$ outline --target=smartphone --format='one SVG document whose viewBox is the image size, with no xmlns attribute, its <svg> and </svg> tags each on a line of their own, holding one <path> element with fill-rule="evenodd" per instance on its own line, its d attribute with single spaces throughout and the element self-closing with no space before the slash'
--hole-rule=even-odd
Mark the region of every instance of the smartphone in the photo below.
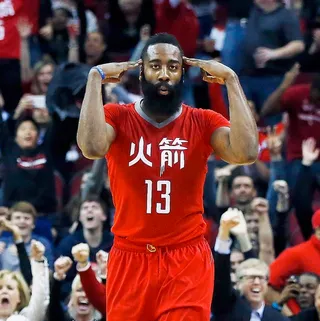
<svg viewBox="0 0 320 321">
<path fill-rule="evenodd" d="M 30 98 L 32 101 L 35 109 L 36 108 L 45 109 L 46 107 L 46 96 L 44 95 L 31 95 L 27 98 Z"/>
</svg>

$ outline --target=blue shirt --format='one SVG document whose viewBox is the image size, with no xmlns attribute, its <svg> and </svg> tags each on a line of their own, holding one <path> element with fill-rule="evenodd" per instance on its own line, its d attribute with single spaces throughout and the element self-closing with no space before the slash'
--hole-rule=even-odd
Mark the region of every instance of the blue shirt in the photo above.
<svg viewBox="0 0 320 321">
<path fill-rule="evenodd" d="M 6 247 L 0 256 L 0 270 L 4 269 L 12 271 L 20 271 L 19 259 L 18 256 L 17 249 L 12 236 L 3 236 L 0 238 L 0 242 L 4 242 L 6 245 Z M 53 267 L 54 259 L 52 245 L 46 238 L 39 236 L 35 234 L 32 234 L 31 239 L 28 243 L 25 243 L 25 247 L 28 254 L 30 257 L 31 247 L 31 240 L 35 240 L 41 242 L 45 247 L 45 256 L 49 264 L 49 267 L 52 271 Z"/>
</svg>

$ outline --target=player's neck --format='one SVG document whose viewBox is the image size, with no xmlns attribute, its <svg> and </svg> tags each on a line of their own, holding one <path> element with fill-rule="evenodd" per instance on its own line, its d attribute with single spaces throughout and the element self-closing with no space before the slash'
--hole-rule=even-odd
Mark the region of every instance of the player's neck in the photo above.
<svg viewBox="0 0 320 321">
<path fill-rule="evenodd" d="M 97 247 L 101 244 L 103 236 L 102 229 L 100 226 L 99 228 L 90 230 L 86 229 L 83 230 L 84 237 L 87 242 L 90 246 L 91 247 Z"/>
<path fill-rule="evenodd" d="M 145 100 L 141 103 L 141 108 L 144 113 L 150 118 L 154 121 L 158 123 L 162 123 L 163 122 L 172 116 L 173 115 L 156 115 L 150 111 L 146 105 Z"/>
</svg>

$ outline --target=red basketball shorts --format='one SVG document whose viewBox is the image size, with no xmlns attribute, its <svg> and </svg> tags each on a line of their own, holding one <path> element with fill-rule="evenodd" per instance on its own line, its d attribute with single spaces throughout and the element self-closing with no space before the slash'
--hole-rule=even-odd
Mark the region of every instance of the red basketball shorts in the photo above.
<svg viewBox="0 0 320 321">
<path fill-rule="evenodd" d="M 161 247 L 134 245 L 125 240 L 117 238 L 110 253 L 108 263 L 107 292 L 107 321 L 209 321 L 211 302 L 213 294 L 214 270 L 214 264 L 211 250 L 206 240 L 202 237 L 197 239 L 177 246 Z"/>
</svg>

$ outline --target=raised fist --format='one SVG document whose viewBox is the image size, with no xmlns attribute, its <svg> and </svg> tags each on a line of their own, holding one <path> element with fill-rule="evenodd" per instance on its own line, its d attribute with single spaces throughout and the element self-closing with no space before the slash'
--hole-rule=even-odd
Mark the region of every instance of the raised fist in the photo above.
<svg viewBox="0 0 320 321">
<path fill-rule="evenodd" d="M 223 230 L 228 231 L 230 231 L 240 223 L 240 217 L 239 212 L 241 212 L 237 209 L 229 208 L 221 217 L 220 222 L 220 226 Z"/>
<path fill-rule="evenodd" d="M 102 276 L 106 275 L 107 271 L 107 263 L 109 255 L 108 253 L 102 250 L 100 250 L 96 255 L 96 259 L 98 267 L 98 272 L 100 276 Z"/>
<path fill-rule="evenodd" d="M 45 260 L 44 259 L 45 247 L 41 242 L 34 240 L 32 240 L 31 243 L 31 258 L 32 258 L 37 261 Z"/>
<path fill-rule="evenodd" d="M 260 215 L 262 215 L 266 213 L 268 214 L 269 208 L 269 203 L 267 199 L 259 197 L 257 197 L 252 201 L 251 206 L 252 210 Z"/>
<path fill-rule="evenodd" d="M 275 182 L 274 180 L 273 186 L 274 190 L 280 194 L 283 195 L 287 195 L 289 191 L 288 185 L 286 181 L 284 180 L 276 180 Z"/>
<path fill-rule="evenodd" d="M 71 267 L 73 262 L 72 261 L 69 257 L 63 256 L 61 257 L 59 257 L 54 263 L 54 268 L 56 276 L 57 279 L 60 280 L 64 279 L 66 277 L 66 273 L 68 272 Z"/>
<path fill-rule="evenodd" d="M 75 261 L 82 264 L 88 263 L 89 259 L 90 250 L 88 244 L 84 243 L 79 243 L 72 248 L 72 254 Z"/>
</svg>

